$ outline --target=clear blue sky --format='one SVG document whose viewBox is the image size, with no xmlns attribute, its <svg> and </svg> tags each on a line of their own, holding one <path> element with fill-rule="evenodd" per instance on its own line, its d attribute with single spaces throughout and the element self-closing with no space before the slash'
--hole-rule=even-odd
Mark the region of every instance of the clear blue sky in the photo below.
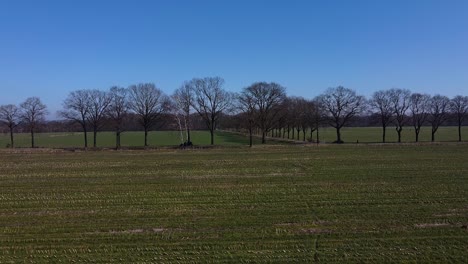
<svg viewBox="0 0 468 264">
<path fill-rule="evenodd" d="M 52 112 L 59 110 L 63 100 L 71 90 L 95 88 L 106 89 L 113 85 L 127 86 L 139 82 L 153 82 L 166 93 L 170 93 L 184 81 L 194 77 L 219 76 L 225 78 L 227 90 L 237 91 L 255 81 L 275 81 L 287 87 L 288 94 L 311 98 L 323 92 L 326 88 L 341 85 L 354 89 L 367 96 L 377 90 L 395 87 L 433 94 L 440 93 L 450 96 L 457 94 L 468 94 L 468 1 L 393 0 L 291 1 L 194 0 L 190 1 L 121 1 L 113 0 L 79 1 L 69 0 L 47 1 L 0 0 L 0 104 L 19 103 L 29 96 L 40 96 Z"/>
</svg>

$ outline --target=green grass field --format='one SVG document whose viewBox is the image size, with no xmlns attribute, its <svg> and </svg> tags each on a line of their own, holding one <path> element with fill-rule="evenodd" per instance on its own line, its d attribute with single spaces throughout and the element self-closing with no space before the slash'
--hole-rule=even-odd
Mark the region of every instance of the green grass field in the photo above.
<svg viewBox="0 0 468 264">
<path fill-rule="evenodd" d="M 342 138 L 347 143 L 354 143 L 357 141 L 365 143 L 377 143 L 382 141 L 382 128 L 378 127 L 360 127 L 346 128 L 346 127 L 342 129 Z M 458 127 L 440 127 L 435 136 L 435 140 L 441 142 L 458 141 Z M 322 139 L 326 142 L 332 142 L 336 140 L 336 130 L 332 128 L 324 128 L 320 131 Z M 415 140 L 414 128 L 410 127 L 404 127 L 402 134 L 402 142 L 414 142 Z M 420 133 L 420 142 L 431 142 L 431 127 L 423 127 Z M 388 127 L 386 134 L 386 142 L 397 142 L 398 137 L 394 127 Z M 468 127 L 462 127 L 462 140 L 468 141 Z"/>
<path fill-rule="evenodd" d="M 66 148 L 69 147 L 83 147 L 84 144 L 83 133 L 77 132 L 71 133 L 36 133 L 36 145 L 40 147 Z M 358 127 L 354 128 L 342 128 L 342 138 L 347 143 L 374 143 L 381 142 L 381 128 L 375 127 Z M 179 131 L 154 131 L 149 133 L 149 138 L 148 142 L 150 146 L 176 146 L 181 143 Z M 248 137 L 237 134 L 217 131 L 215 137 L 215 144 L 225 146 L 239 146 L 248 144 Z M 124 132 L 122 135 L 122 146 L 131 147 L 143 146 L 143 132 Z M 458 141 L 457 127 L 441 127 L 436 136 L 436 141 Z M 111 132 L 99 132 L 97 139 L 98 147 L 115 147 L 115 135 Z M 197 145 L 210 145 L 210 136 L 208 131 L 192 131 L 192 141 Z M 321 142 L 330 143 L 337 139 L 334 128 L 320 128 L 320 138 Z M 27 133 L 15 135 L 15 145 L 18 147 L 26 147 L 30 146 L 30 135 Z M 402 142 L 414 142 L 414 132 L 409 126 L 403 130 L 402 137 Z M 420 135 L 420 142 L 430 142 L 430 127 L 424 127 Z M 387 142 L 397 142 L 397 135 L 393 127 L 387 128 Z M 9 134 L 4 133 L 0 135 L 0 148 L 4 148 L 10 143 Z M 468 140 L 468 127 L 463 127 L 462 134 L 464 142 Z M 89 146 L 92 146 L 92 133 L 88 133 L 88 138 Z M 253 144 L 259 144 L 260 140 L 257 136 Z M 269 140 L 268 144 L 278 143 L 278 141 Z M 317 133 L 313 133 L 314 141 Z M 311 135 L 307 133 L 307 139 Z M 302 133 L 299 138 L 302 140 Z"/>
<path fill-rule="evenodd" d="M 446 143 L 425 145 L 356 145 L 290 146 L 286 145 L 189 150 L 142 150 L 69 152 L 61 150 L 36 149 L 0 150 L 0 263 L 27 262 L 109 262 L 130 263 L 257 262 L 321 262 L 325 263 L 362 262 L 445 262 L 468 263 L 468 231 L 461 226 L 468 223 L 468 145 Z"/>
<path fill-rule="evenodd" d="M 61 148 L 70 147 L 84 147 L 83 133 L 77 132 L 71 133 L 36 133 L 36 146 L 43 147 Z M 179 131 L 151 131 L 148 137 L 148 144 L 151 146 L 177 146 L 181 143 Z M 244 136 L 236 134 L 223 132 L 216 132 L 215 137 L 215 144 L 225 146 L 248 145 L 248 138 Z M 143 132 L 123 132 L 121 141 L 122 146 L 132 147 L 143 146 L 144 140 L 144 136 Z M 115 147 L 115 134 L 111 132 L 99 132 L 97 138 L 97 143 L 98 147 Z M 197 145 L 210 145 L 210 135 L 208 131 L 192 131 L 191 136 L 193 142 Z M 30 147 L 30 135 L 26 133 L 15 135 L 15 146 L 20 147 Z M 9 134 L 0 134 L 0 147 L 4 149 L 10 142 Z M 92 147 L 93 141 L 93 137 L 92 133 L 88 133 L 88 146 Z M 256 138 L 255 143 L 260 143 L 260 140 Z"/>
</svg>

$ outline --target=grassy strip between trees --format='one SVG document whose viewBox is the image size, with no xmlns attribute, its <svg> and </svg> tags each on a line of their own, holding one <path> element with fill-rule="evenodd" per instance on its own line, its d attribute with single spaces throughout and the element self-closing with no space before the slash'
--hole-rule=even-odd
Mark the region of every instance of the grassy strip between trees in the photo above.
<svg viewBox="0 0 468 264">
<path fill-rule="evenodd" d="M 468 149 L 465 144 L 397 145 L 383 145 L 261 146 L 263 147 L 200 150 L 114 151 L 73 153 L 64 151 L 0 151 L 0 262 L 132 262 L 291 262 L 302 263 L 318 261 L 327 262 L 451 262 L 466 263 L 468 259 L 468 222 Z"/>
<path fill-rule="evenodd" d="M 83 134 L 80 132 L 65 132 L 61 133 L 36 133 L 36 144 L 38 147 L 65 148 L 78 148 L 83 147 Z M 379 143 L 381 140 L 381 128 L 375 127 L 352 127 L 342 129 L 342 136 L 345 143 Z M 149 133 L 148 142 L 150 146 L 178 146 L 181 142 L 179 131 L 154 131 Z M 222 131 L 215 132 L 215 144 L 223 146 L 237 146 L 248 145 L 249 141 L 247 135 Z M 143 146 L 144 141 L 143 132 L 123 132 L 122 139 L 122 147 L 134 147 Z M 441 127 L 436 135 L 436 140 L 444 142 L 457 140 L 457 127 Z M 115 147 L 115 133 L 111 132 L 99 132 L 97 139 L 98 147 Z M 208 131 L 192 131 L 192 140 L 196 146 L 204 146 L 210 144 L 210 135 Z M 319 130 L 321 143 L 332 143 L 336 138 L 335 130 L 332 128 L 322 128 Z M 18 147 L 30 147 L 30 136 L 28 133 L 15 134 L 15 145 Z M 411 128 L 403 129 L 402 136 L 402 142 L 414 142 L 414 132 Z M 430 127 L 423 127 L 420 136 L 420 141 L 425 142 L 430 142 Z M 8 134 L 0 134 L 0 148 L 4 148 L 9 145 L 10 139 Z M 396 132 L 389 128 L 387 132 L 387 142 L 397 142 L 397 137 Z M 266 142 L 269 144 L 275 144 L 288 143 L 280 138 L 271 138 Z M 463 127 L 463 140 L 468 141 L 468 127 Z M 253 144 L 260 144 L 261 140 L 256 136 Z M 306 132 L 306 141 L 310 140 L 310 132 Z M 303 135 L 301 132 L 298 142 L 303 140 Z M 316 132 L 314 132 L 312 139 L 316 140 Z M 297 132 L 293 138 L 297 141 Z M 292 139 L 292 130 L 289 137 Z"/>
</svg>

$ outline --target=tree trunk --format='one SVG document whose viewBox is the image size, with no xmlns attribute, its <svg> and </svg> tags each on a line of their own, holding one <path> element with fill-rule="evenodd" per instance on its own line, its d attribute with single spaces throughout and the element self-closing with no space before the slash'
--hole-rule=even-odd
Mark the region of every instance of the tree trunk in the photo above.
<svg viewBox="0 0 468 264">
<path fill-rule="evenodd" d="M 31 134 L 31 147 L 34 148 L 35 148 L 34 132 L 34 130 L 32 127 L 30 132 Z"/>
<path fill-rule="evenodd" d="M 148 145 L 147 141 L 148 133 L 148 129 L 146 128 L 144 128 L 144 147 L 147 147 Z"/>
<path fill-rule="evenodd" d="M 290 128 L 288 124 L 287 129 L 287 139 L 290 139 Z"/>
<path fill-rule="evenodd" d="M 84 140 L 85 150 L 88 146 L 87 133 L 86 125 L 83 125 L 84 136 Z"/>
<path fill-rule="evenodd" d="M 459 122 L 458 125 L 458 142 L 461 142 L 461 122 Z"/>
<path fill-rule="evenodd" d="M 402 129 L 403 128 L 400 127 L 396 128 L 396 129 L 398 136 L 398 143 L 401 143 L 401 133 Z"/>
<path fill-rule="evenodd" d="M 188 142 L 186 143 L 191 142 L 190 129 L 191 128 L 187 127 L 187 140 Z"/>
<path fill-rule="evenodd" d="M 13 128 L 11 125 L 10 130 L 10 134 L 11 148 L 14 148 L 14 137 L 13 132 Z"/>
<path fill-rule="evenodd" d="M 253 144 L 253 140 L 252 129 L 253 128 L 249 127 L 249 145 L 251 148 Z"/>
<path fill-rule="evenodd" d="M 303 140 L 305 143 L 306 139 L 306 131 L 307 130 L 303 129 Z"/>
<path fill-rule="evenodd" d="M 265 144 L 266 142 L 266 133 L 264 130 L 262 133 L 262 144 Z"/>
<path fill-rule="evenodd" d="M 313 130 L 311 127 L 310 134 L 310 140 L 312 143 L 313 137 Z"/>
<path fill-rule="evenodd" d="M 300 131 L 302 130 L 298 129 L 297 130 L 297 139 L 299 142 L 300 138 Z"/>
<path fill-rule="evenodd" d="M 295 137 L 295 129 L 296 128 L 292 127 L 292 138 L 294 141 Z"/>
<path fill-rule="evenodd" d="M 211 141 L 211 145 L 214 145 L 214 130 L 212 127 L 210 130 Z"/>
<path fill-rule="evenodd" d="M 386 141 L 386 127 L 384 124 L 382 128 L 383 128 L 382 141 L 382 143 L 385 143 Z"/>
<path fill-rule="evenodd" d="M 93 127 L 93 147 L 96 148 L 97 146 L 97 127 Z"/>
<path fill-rule="evenodd" d="M 431 136 L 431 142 L 434 142 L 435 140 L 435 132 L 436 132 L 433 128 L 432 130 L 431 133 L 432 131 Z"/>
<path fill-rule="evenodd" d="M 118 129 L 116 132 L 116 149 L 120 149 L 121 145 L 120 139 L 121 133 Z"/>
<path fill-rule="evenodd" d="M 337 141 L 337 143 L 342 143 L 340 129 L 339 127 L 336 127 Z"/>
<path fill-rule="evenodd" d="M 420 129 L 419 128 L 415 128 L 415 142 L 419 142 L 419 135 Z"/>
</svg>

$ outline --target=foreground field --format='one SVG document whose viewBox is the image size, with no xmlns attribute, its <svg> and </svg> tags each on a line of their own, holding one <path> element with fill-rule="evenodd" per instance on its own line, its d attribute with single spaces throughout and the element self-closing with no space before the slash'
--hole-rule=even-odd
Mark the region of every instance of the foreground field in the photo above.
<svg viewBox="0 0 468 264">
<path fill-rule="evenodd" d="M 191 150 L 65 152 L 41 150 L 0 151 L 0 262 L 57 262 L 61 261 L 92 262 L 275 262 L 403 262 L 468 262 L 468 231 L 461 226 L 468 224 L 468 148 L 466 144 L 412 146 L 364 146 L 360 145 L 308 147 L 300 146 L 276 146 L 195 151 Z"/>
</svg>

